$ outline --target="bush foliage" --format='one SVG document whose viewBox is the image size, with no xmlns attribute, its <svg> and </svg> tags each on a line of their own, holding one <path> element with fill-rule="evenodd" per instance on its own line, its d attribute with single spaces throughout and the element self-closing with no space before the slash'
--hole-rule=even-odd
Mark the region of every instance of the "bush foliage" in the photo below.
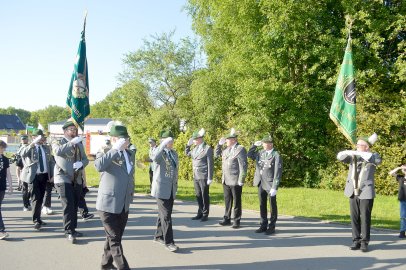
<svg viewBox="0 0 406 270">
<path fill-rule="evenodd" d="M 401 0 L 380 1 L 348 0 L 322 0 L 318 1 L 302 0 L 262 0 L 258 1 L 242 0 L 189 0 L 186 9 L 192 18 L 194 29 L 200 41 L 185 38 L 178 41 L 173 41 L 173 32 L 154 36 L 146 40 L 143 47 L 124 56 L 125 71 L 119 76 L 122 84 L 102 101 L 92 106 L 91 117 L 111 117 L 127 124 L 138 151 L 137 157 L 141 162 L 148 157 L 148 137 L 157 137 L 161 129 L 170 128 L 176 135 L 175 147 L 180 155 L 180 178 L 191 179 L 191 161 L 183 154 L 185 145 L 193 131 L 203 127 L 207 130 L 206 141 L 214 147 L 222 136 L 232 127 L 238 130 L 240 143 L 248 148 L 253 142 L 268 134 L 273 136 L 276 147 L 284 158 L 284 167 L 281 185 L 287 187 L 299 186 L 332 189 L 343 189 L 347 172 L 347 167 L 335 160 L 338 151 L 352 148 L 328 116 L 336 82 L 348 35 L 346 16 L 352 17 L 353 60 L 356 71 L 357 113 L 358 135 L 369 135 L 376 132 L 380 137 L 373 149 L 383 157 L 383 163 L 377 168 L 376 179 L 377 192 L 381 194 L 394 194 L 397 190 L 397 184 L 388 172 L 406 161 L 406 2 Z M 221 163 L 216 159 L 216 182 L 221 180 Z M 247 182 L 252 182 L 254 166 L 250 160 Z"/>
</svg>

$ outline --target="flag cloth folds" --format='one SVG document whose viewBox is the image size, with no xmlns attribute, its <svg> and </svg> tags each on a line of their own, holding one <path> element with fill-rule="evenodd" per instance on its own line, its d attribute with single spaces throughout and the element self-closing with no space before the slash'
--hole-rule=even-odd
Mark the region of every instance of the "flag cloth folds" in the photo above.
<svg viewBox="0 0 406 270">
<path fill-rule="evenodd" d="M 81 34 L 81 39 L 75 61 L 74 68 L 71 79 L 66 102 L 71 109 L 71 120 L 84 132 L 84 122 L 86 117 L 90 114 L 89 95 L 89 90 L 88 69 L 86 53 L 85 31 L 86 23 L 86 18 L 85 16 L 83 30 Z"/>
<path fill-rule="evenodd" d="M 355 85 L 354 68 L 352 58 L 351 37 L 349 37 L 340 71 L 335 88 L 335 92 L 329 115 L 332 120 L 344 135 L 352 144 L 356 144 L 356 92 Z"/>
</svg>

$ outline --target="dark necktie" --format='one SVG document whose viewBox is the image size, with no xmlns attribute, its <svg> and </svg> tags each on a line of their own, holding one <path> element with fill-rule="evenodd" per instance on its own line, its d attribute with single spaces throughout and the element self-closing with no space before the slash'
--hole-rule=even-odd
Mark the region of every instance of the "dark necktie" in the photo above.
<svg viewBox="0 0 406 270">
<path fill-rule="evenodd" d="M 120 151 L 122 160 L 123 161 L 123 165 L 125 169 L 125 170 L 128 174 L 128 171 L 126 161 L 124 154 L 124 151 Z"/>
<path fill-rule="evenodd" d="M 176 168 L 176 163 L 174 158 L 172 154 L 172 152 L 170 149 L 168 152 L 168 156 L 174 168 Z"/>
<path fill-rule="evenodd" d="M 40 169 L 41 174 L 44 170 L 44 167 L 42 153 L 41 146 L 38 146 L 37 150 L 38 152 L 38 154 Z"/>
</svg>

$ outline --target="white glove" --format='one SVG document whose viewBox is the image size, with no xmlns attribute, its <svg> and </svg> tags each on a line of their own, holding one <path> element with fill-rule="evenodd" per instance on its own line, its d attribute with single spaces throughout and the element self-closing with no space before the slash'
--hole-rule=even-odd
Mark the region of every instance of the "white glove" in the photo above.
<svg viewBox="0 0 406 270">
<path fill-rule="evenodd" d="M 125 148 L 126 140 L 125 138 L 121 138 L 117 140 L 112 147 L 114 149 L 118 151 L 123 151 Z"/>
<path fill-rule="evenodd" d="M 243 186 L 245 184 L 242 182 L 238 182 L 239 187 L 240 186 Z"/>
<path fill-rule="evenodd" d="M 226 142 L 226 140 L 223 136 L 219 141 L 220 142 L 217 144 L 222 145 Z"/>
<path fill-rule="evenodd" d="M 262 141 L 257 141 L 253 144 L 258 147 L 262 145 Z"/>
<path fill-rule="evenodd" d="M 82 142 L 83 138 L 84 137 L 78 136 L 74 138 L 70 141 L 70 142 L 75 145 L 81 142 Z"/>
<path fill-rule="evenodd" d="M 164 139 L 161 143 L 161 144 L 165 146 L 174 140 L 173 139 L 172 137 L 168 137 Z"/>
<path fill-rule="evenodd" d="M 78 162 L 73 163 L 73 168 L 77 171 L 81 168 L 83 167 L 83 163 L 80 161 L 76 161 Z"/>
<path fill-rule="evenodd" d="M 37 136 L 33 141 L 33 142 L 31 143 L 36 144 L 42 139 L 42 136 Z"/>
<path fill-rule="evenodd" d="M 272 197 L 276 196 L 277 192 L 277 190 L 273 188 L 271 188 L 269 195 Z"/>
<path fill-rule="evenodd" d="M 211 184 L 213 180 L 209 179 L 207 181 L 207 185 L 210 185 Z"/>
<path fill-rule="evenodd" d="M 193 138 L 190 138 L 187 143 L 187 146 L 191 146 L 193 143 Z"/>
<path fill-rule="evenodd" d="M 370 152 L 359 152 L 359 154 L 363 159 L 367 161 L 372 157 L 372 153 Z"/>
<path fill-rule="evenodd" d="M 348 156 L 355 155 L 355 151 L 351 150 L 345 150 L 340 152 L 337 155 L 337 159 L 341 160 L 342 159 L 343 159 L 346 154 Z"/>
</svg>

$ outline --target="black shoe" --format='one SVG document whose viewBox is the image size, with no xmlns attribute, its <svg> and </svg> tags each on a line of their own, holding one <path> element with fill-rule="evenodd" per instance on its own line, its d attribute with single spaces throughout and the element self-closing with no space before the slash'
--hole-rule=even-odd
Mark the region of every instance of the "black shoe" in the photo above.
<svg viewBox="0 0 406 270">
<path fill-rule="evenodd" d="M 117 268 L 113 265 L 108 265 L 106 266 L 101 266 L 101 269 L 104 270 L 116 270 Z"/>
<path fill-rule="evenodd" d="M 231 221 L 228 219 L 223 219 L 223 220 L 219 222 L 219 225 L 223 226 L 230 225 L 231 225 Z"/>
<path fill-rule="evenodd" d="M 42 226 L 47 225 L 47 223 L 46 223 L 41 220 L 37 222 Z"/>
<path fill-rule="evenodd" d="M 76 238 L 75 235 L 71 234 L 66 234 L 66 237 L 67 241 L 68 241 L 73 244 L 77 243 L 76 242 Z"/>
<path fill-rule="evenodd" d="M 94 214 L 92 214 L 86 213 L 82 215 L 82 220 L 84 220 L 85 221 L 90 219 L 94 217 Z"/>
<path fill-rule="evenodd" d="M 401 239 L 406 238 L 405 231 L 400 231 L 399 236 L 399 238 L 403 238 Z"/>
<path fill-rule="evenodd" d="M 40 230 L 41 226 L 41 223 L 37 222 L 34 224 L 34 229 L 39 230 Z"/>
<path fill-rule="evenodd" d="M 199 220 L 204 216 L 200 215 L 196 215 L 196 216 L 190 219 L 194 220 Z"/>
<path fill-rule="evenodd" d="M 240 228 L 240 222 L 234 222 L 232 226 L 233 229 L 237 229 Z"/>
<path fill-rule="evenodd" d="M 270 235 L 275 233 L 275 227 L 269 227 L 265 232 L 266 235 Z"/>
<path fill-rule="evenodd" d="M 364 242 L 361 242 L 361 244 L 360 248 L 362 252 L 368 252 L 368 244 Z"/>
<path fill-rule="evenodd" d="M 354 243 L 350 246 L 350 250 L 359 250 L 361 246 L 362 245 L 358 242 L 352 242 Z"/>
<path fill-rule="evenodd" d="M 208 216 L 203 216 L 200 221 L 203 222 L 208 221 Z"/>
<path fill-rule="evenodd" d="M 83 233 L 76 231 L 72 234 L 76 237 L 82 237 L 83 235 Z"/>
<path fill-rule="evenodd" d="M 266 231 L 267 230 L 266 227 L 262 227 L 262 226 L 256 230 L 255 229 L 255 233 L 262 233 Z"/>
</svg>

